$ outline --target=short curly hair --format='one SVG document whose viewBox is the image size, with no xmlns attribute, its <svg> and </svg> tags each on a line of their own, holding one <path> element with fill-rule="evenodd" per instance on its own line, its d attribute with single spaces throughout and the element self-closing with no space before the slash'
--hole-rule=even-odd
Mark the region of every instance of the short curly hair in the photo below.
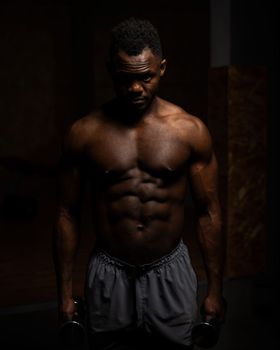
<svg viewBox="0 0 280 350">
<path fill-rule="evenodd" d="M 113 28 L 111 32 L 110 53 L 111 57 L 115 55 L 119 50 L 125 51 L 128 55 L 132 56 L 141 54 L 141 53 L 145 47 L 149 47 L 154 54 L 162 58 L 162 47 L 158 32 L 152 23 L 148 20 L 138 19 L 132 17 L 121 22 Z"/>
</svg>

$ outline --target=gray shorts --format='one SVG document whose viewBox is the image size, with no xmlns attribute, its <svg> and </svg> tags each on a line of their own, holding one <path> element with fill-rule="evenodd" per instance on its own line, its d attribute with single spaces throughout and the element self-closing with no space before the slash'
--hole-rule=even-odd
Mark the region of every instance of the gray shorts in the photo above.
<svg viewBox="0 0 280 350">
<path fill-rule="evenodd" d="M 157 334 L 161 337 L 175 344 L 188 346 L 192 344 L 191 337 L 191 331 L 197 316 L 197 278 L 191 263 L 186 245 L 182 241 L 171 253 L 152 263 L 138 266 L 131 265 L 109 255 L 104 251 L 96 249 L 91 256 L 88 267 L 85 292 L 89 333 L 99 335 L 104 332 L 109 334 L 115 332 L 141 329 L 150 334 Z"/>
</svg>

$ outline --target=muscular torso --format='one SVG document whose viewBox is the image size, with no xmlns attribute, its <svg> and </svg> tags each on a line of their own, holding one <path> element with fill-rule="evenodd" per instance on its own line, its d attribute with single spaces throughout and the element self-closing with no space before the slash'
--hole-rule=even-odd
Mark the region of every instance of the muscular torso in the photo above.
<svg viewBox="0 0 280 350">
<path fill-rule="evenodd" d="M 92 185 L 93 211 L 95 231 L 99 245 L 110 254 L 133 264 L 142 264 L 155 260 L 171 251 L 178 243 L 181 237 L 184 223 L 184 200 L 186 195 L 187 179 L 187 168 L 190 152 L 186 132 L 182 126 L 182 120 L 184 116 L 170 115 L 157 115 L 147 116 L 135 125 L 129 126 L 115 122 L 111 119 L 100 117 L 90 133 L 90 137 L 86 149 L 86 156 L 87 170 Z"/>
</svg>

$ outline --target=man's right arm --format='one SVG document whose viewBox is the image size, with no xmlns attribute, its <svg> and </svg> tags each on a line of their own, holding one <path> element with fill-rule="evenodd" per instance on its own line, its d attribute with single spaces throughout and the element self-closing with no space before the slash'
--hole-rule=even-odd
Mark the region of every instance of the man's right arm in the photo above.
<svg viewBox="0 0 280 350">
<path fill-rule="evenodd" d="M 61 321 L 71 319 L 75 312 L 75 307 L 73 299 L 72 281 L 73 269 L 79 241 L 79 234 L 78 229 L 79 225 L 81 193 L 81 144 L 79 134 L 73 127 L 66 139 L 61 160 L 60 166 L 58 186 L 58 197 L 56 218 L 54 227 L 53 238 L 53 256 L 56 275 L 58 299 L 59 314 Z"/>
</svg>

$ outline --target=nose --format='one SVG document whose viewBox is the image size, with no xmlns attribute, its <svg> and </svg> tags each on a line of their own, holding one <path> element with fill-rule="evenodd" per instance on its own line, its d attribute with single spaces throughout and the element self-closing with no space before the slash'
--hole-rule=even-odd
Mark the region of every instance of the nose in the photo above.
<svg viewBox="0 0 280 350">
<path fill-rule="evenodd" d="M 141 83 L 137 81 L 133 81 L 129 87 L 129 92 L 132 93 L 137 94 L 142 93 L 143 89 Z"/>
</svg>

